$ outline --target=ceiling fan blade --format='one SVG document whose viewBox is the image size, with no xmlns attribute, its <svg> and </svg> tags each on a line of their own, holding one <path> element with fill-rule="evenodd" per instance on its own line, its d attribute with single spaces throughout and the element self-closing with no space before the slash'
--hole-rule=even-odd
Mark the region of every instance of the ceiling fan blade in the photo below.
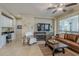
<svg viewBox="0 0 79 59">
<path fill-rule="evenodd" d="M 65 12 L 68 10 L 64 9 L 61 11 Z"/>
<path fill-rule="evenodd" d="M 65 6 L 65 7 L 69 7 L 75 5 L 77 5 L 77 3 L 70 3 L 66 5 Z"/>
<path fill-rule="evenodd" d="M 52 12 L 52 13 L 56 13 L 57 11 L 57 9 Z"/>
<path fill-rule="evenodd" d="M 47 10 L 55 9 L 57 7 L 48 7 Z"/>
</svg>

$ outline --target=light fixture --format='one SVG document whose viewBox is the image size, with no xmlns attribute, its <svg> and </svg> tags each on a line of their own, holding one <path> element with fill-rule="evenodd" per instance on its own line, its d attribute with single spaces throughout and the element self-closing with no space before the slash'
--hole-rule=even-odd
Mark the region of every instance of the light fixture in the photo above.
<svg viewBox="0 0 79 59">
<path fill-rule="evenodd" d="M 61 3 L 60 2 L 60 6 L 63 6 L 65 4 Z"/>
<path fill-rule="evenodd" d="M 23 18 L 22 17 L 21 15 L 16 15 L 15 18 L 19 20 Z"/>
<path fill-rule="evenodd" d="M 58 3 L 50 3 L 49 2 L 48 7 L 55 7 L 55 9 L 58 5 Z"/>
<path fill-rule="evenodd" d="M 59 8 L 56 10 L 61 11 L 63 10 L 63 8 Z"/>
</svg>

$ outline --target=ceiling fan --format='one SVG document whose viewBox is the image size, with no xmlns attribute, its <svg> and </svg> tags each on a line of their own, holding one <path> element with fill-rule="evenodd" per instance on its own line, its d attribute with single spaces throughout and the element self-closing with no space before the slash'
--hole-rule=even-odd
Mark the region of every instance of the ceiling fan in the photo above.
<svg viewBox="0 0 79 59">
<path fill-rule="evenodd" d="M 47 9 L 47 10 L 51 10 L 53 12 L 51 13 L 56 13 L 58 11 L 66 12 L 67 11 L 66 7 L 68 7 L 73 6 L 78 4 L 76 3 L 51 3 Z"/>
</svg>

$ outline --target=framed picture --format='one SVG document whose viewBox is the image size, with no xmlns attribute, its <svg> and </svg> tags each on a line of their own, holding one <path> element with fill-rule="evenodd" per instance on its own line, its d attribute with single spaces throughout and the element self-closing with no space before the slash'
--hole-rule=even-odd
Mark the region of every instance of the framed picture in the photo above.
<svg viewBox="0 0 79 59">
<path fill-rule="evenodd" d="M 50 24 L 44 23 L 38 23 L 37 26 L 37 30 L 40 31 L 50 31 Z"/>
<path fill-rule="evenodd" d="M 45 24 L 45 31 L 50 31 L 50 24 Z"/>
<path fill-rule="evenodd" d="M 22 29 L 22 25 L 17 25 L 17 29 Z"/>
</svg>

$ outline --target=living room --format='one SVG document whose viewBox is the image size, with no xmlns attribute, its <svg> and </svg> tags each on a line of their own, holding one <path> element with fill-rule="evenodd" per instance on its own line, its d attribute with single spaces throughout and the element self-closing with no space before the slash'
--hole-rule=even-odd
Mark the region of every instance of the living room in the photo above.
<svg viewBox="0 0 79 59">
<path fill-rule="evenodd" d="M 0 47 L 1 47 L 0 51 L 0 55 L 3 56 L 7 56 L 5 55 L 12 56 L 17 56 L 15 55 L 20 56 L 78 56 L 79 54 L 79 37 L 78 39 L 79 35 L 79 4 L 77 3 L 44 3 L 46 4 L 42 3 L 28 3 L 30 4 L 24 3 L 19 3 L 21 4 L 15 3 L 11 4 L 5 3 L 2 4 L 0 4 L 0 10 L 1 8 L 0 13 L 1 11 L 0 16 L 1 16 L 0 31 L 0 39 L 5 39 L 3 40 L 5 41 L 1 40 L 0 43 Z M 3 38 L 3 36 L 7 36 L 5 37 Z M 11 37 L 12 35 L 13 37 L 13 38 Z M 9 22 L 6 21 L 8 21 L 9 19 Z M 3 20 L 4 18 L 4 22 Z M 13 32 L 13 36 L 12 34 Z M 6 41 L 7 39 L 7 43 Z M 5 23 L 6 22 L 6 25 Z M 11 25 L 13 26 L 10 26 Z"/>
</svg>

